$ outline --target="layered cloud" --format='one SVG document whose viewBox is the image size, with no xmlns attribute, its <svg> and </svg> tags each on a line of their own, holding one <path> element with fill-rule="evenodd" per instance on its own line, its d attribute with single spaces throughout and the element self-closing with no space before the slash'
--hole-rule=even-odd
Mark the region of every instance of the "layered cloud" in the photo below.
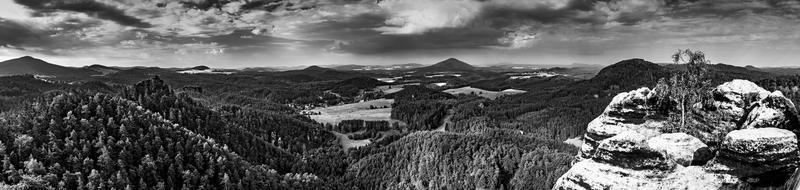
<svg viewBox="0 0 800 190">
<path fill-rule="evenodd" d="M 0 46 L 18 51 L 57 56 L 90 56 L 92 51 L 107 52 L 108 57 L 147 61 L 163 57 L 212 57 L 216 59 L 266 56 L 302 58 L 304 54 L 348 58 L 402 55 L 437 52 L 488 52 L 495 55 L 552 52 L 594 55 L 610 52 L 602 49 L 633 49 L 655 44 L 668 48 L 700 46 L 722 47 L 732 43 L 765 43 L 777 41 L 784 47 L 800 46 L 787 43 L 799 40 L 800 1 L 794 0 L 568 0 L 249 0 L 14 0 L 15 6 L 0 6 Z"/>
</svg>

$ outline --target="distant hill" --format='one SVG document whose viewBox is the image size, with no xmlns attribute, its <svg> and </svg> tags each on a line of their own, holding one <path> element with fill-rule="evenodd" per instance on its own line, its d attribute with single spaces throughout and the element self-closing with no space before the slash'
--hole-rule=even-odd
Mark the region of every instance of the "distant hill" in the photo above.
<svg viewBox="0 0 800 190">
<path fill-rule="evenodd" d="M 198 66 L 187 69 L 185 70 L 207 70 L 212 68 L 206 66 L 200 65 L 202 66 Z"/>
<path fill-rule="evenodd" d="M 279 72 L 275 73 L 275 76 L 293 81 L 300 82 L 318 81 L 331 80 L 343 80 L 361 76 L 367 76 L 371 74 L 367 73 L 361 73 L 349 71 L 341 71 L 328 68 L 324 68 L 319 66 L 311 66 L 301 70 L 294 70 Z"/>
<path fill-rule="evenodd" d="M 452 99 L 456 97 L 451 94 L 416 85 L 411 85 L 404 88 L 404 89 L 398 92 L 390 94 L 385 95 L 384 98 L 393 99 L 397 101 L 410 101 L 428 99 Z"/>
<path fill-rule="evenodd" d="M 732 65 L 722 64 L 711 64 L 707 66 L 711 75 L 710 76 L 714 83 L 717 84 L 735 79 L 744 79 L 754 81 L 756 81 L 774 77 L 776 74 L 763 71 L 761 69 L 750 66 L 751 67 L 741 67 Z M 686 70 L 686 65 L 680 64 L 666 64 L 665 67 L 681 71 Z"/>
<path fill-rule="evenodd" d="M 357 95 L 362 90 L 372 89 L 378 86 L 382 85 L 386 85 L 389 83 L 382 82 L 370 77 L 357 77 L 344 80 L 335 84 L 330 90 L 335 93 L 345 96 L 353 96 Z"/>
<path fill-rule="evenodd" d="M 324 68 L 319 66 L 313 65 L 315 66 L 310 66 L 304 69 L 301 70 L 305 71 L 323 71 L 330 70 L 332 69 Z"/>
<path fill-rule="evenodd" d="M 449 58 L 449 59 L 442 61 L 430 66 L 413 69 L 418 72 L 436 72 L 457 71 L 475 71 L 476 67 L 473 66 L 460 60 L 453 58 Z"/>
<path fill-rule="evenodd" d="M 669 68 L 641 59 L 630 59 L 621 61 L 606 67 L 599 71 L 596 76 L 588 80 L 580 81 L 561 92 L 575 95 L 580 94 L 605 94 L 601 92 L 608 90 L 617 91 L 621 90 L 626 91 L 641 87 L 647 86 L 651 87 L 655 85 L 659 79 L 669 77 L 673 71 Z"/>
<path fill-rule="evenodd" d="M 337 65 L 329 67 L 332 68 L 330 69 L 349 71 L 381 71 L 404 70 L 413 69 L 417 68 L 424 67 L 424 65 L 415 63 L 409 63 L 405 64 L 383 65 Z"/>
<path fill-rule="evenodd" d="M 118 72 L 122 70 L 122 69 L 95 64 L 96 65 L 92 65 L 83 67 L 83 69 L 91 70 L 97 72 L 101 74 L 99 75 L 106 75 Z"/>
<path fill-rule="evenodd" d="M 627 60 L 624 60 L 604 68 L 600 70 L 596 76 L 589 80 L 593 83 L 607 88 L 613 86 L 617 86 L 623 89 L 634 88 L 644 86 L 652 86 L 661 78 L 669 77 L 671 73 L 670 69 L 658 65 L 642 59 L 631 59 Z"/>
<path fill-rule="evenodd" d="M 20 75 L 24 74 L 45 75 L 54 76 L 58 78 L 65 78 L 88 77 L 92 75 L 102 74 L 99 72 L 88 69 L 67 67 L 52 64 L 42 60 L 28 56 L 18 58 L 0 62 L 0 75 Z"/>
</svg>

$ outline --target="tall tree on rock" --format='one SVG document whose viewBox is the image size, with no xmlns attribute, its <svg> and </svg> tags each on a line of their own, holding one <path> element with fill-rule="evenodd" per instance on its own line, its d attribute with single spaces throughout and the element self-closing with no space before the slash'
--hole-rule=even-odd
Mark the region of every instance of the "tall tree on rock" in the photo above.
<svg viewBox="0 0 800 190">
<path fill-rule="evenodd" d="M 703 101 L 708 96 L 709 88 L 711 87 L 708 75 L 708 66 L 709 62 L 702 51 L 694 51 L 688 49 L 684 50 L 679 50 L 672 55 L 673 63 L 686 65 L 686 69 L 675 73 L 669 80 L 661 79 L 656 86 L 656 92 L 662 93 L 658 96 L 662 98 L 661 104 L 669 102 L 673 102 L 680 113 L 680 127 L 685 129 L 686 125 L 687 112 L 694 105 Z"/>
</svg>

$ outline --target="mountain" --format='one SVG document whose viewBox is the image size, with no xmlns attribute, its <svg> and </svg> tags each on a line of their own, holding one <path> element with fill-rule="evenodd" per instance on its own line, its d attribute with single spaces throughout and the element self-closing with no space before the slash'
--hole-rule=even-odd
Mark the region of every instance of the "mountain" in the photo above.
<svg viewBox="0 0 800 190">
<path fill-rule="evenodd" d="M 581 81 L 564 89 L 563 92 L 570 94 L 605 94 L 604 91 L 613 90 L 611 91 L 630 90 L 643 86 L 654 86 L 659 79 L 669 77 L 674 70 L 642 59 L 630 59 L 621 61 L 606 67 L 599 71 L 596 76 L 588 80 Z"/>
<path fill-rule="evenodd" d="M 475 71 L 476 69 L 475 67 L 469 64 L 457 59 L 453 58 L 450 58 L 443 61 L 442 61 L 430 66 L 413 69 L 418 72 L 437 72 L 458 71 Z"/>
<path fill-rule="evenodd" d="M 0 62 L 0 75 L 19 75 L 24 74 L 45 75 L 54 76 L 58 78 L 65 78 L 88 77 L 92 75 L 102 74 L 96 71 L 80 68 L 65 67 L 49 63 L 40 59 L 35 58 L 28 56 L 18 58 Z"/>
</svg>

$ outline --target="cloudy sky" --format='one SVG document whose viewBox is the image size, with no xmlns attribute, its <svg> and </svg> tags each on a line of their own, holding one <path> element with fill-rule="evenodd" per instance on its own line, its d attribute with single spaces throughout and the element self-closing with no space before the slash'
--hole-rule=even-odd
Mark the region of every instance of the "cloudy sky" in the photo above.
<svg viewBox="0 0 800 190">
<path fill-rule="evenodd" d="M 637 57 L 657 62 L 668 62 L 672 51 L 687 48 L 703 50 L 711 61 L 737 65 L 776 66 L 800 66 L 800 0 L 391 0 L 0 0 L 0 60 L 29 55 L 62 65 L 80 66 L 94 64 L 125 66 L 137 65 L 170 67 L 204 65 L 229 68 L 302 65 L 431 63 L 451 57 L 480 65 L 503 63 L 532 64 L 611 64 L 620 60 Z"/>
</svg>

